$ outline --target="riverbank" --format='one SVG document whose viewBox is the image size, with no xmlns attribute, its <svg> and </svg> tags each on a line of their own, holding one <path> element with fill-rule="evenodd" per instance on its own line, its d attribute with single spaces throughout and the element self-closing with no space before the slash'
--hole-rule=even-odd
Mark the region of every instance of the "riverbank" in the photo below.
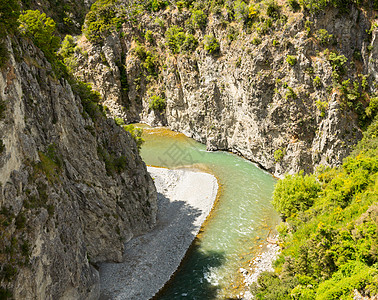
<svg viewBox="0 0 378 300">
<path fill-rule="evenodd" d="M 125 246 L 124 263 L 105 263 L 100 266 L 101 294 L 100 299 L 150 299 L 162 288 L 176 270 L 192 242 L 198 233 L 202 224 L 210 212 L 217 195 L 218 185 L 216 178 L 210 174 L 185 170 L 173 170 L 161 168 L 148 167 L 148 170 L 153 178 L 158 192 L 158 208 L 157 223 L 154 229 L 146 234 L 132 239 Z"/>
<path fill-rule="evenodd" d="M 277 243 L 277 236 L 271 240 L 274 242 L 268 242 L 263 248 L 260 254 L 249 264 L 248 268 L 240 268 L 239 270 L 244 278 L 244 283 L 246 288 L 245 292 L 239 295 L 239 298 L 246 300 L 250 300 L 253 299 L 253 296 L 249 290 L 249 287 L 253 284 L 251 283 L 257 282 L 258 278 L 261 273 L 266 271 L 270 272 L 274 272 L 273 263 L 277 258 L 281 250 Z"/>
</svg>

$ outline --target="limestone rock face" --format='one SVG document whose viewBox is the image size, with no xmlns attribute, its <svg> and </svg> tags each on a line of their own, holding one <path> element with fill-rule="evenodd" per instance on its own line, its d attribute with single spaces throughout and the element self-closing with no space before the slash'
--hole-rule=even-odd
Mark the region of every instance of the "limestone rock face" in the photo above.
<svg viewBox="0 0 378 300">
<path fill-rule="evenodd" d="M 156 189 L 139 154 L 135 143 L 131 136 L 111 120 L 104 117 L 93 120 L 85 113 L 79 97 L 74 94 L 70 85 L 65 79 L 57 77 L 41 51 L 26 39 L 7 41 L 11 60 L 0 72 L 0 100 L 5 110 L 0 119 L 0 137 L 2 148 L 0 155 L 0 246 L 3 253 L 0 257 L 3 277 L 0 283 L 1 291 L 13 291 L 14 299 L 97 299 L 99 295 L 99 275 L 94 266 L 103 261 L 122 261 L 124 242 L 151 229 L 156 220 Z M 115 166 L 112 170 L 103 153 L 113 158 Z"/>
<path fill-rule="evenodd" d="M 362 135 L 356 110 L 346 105 L 338 89 L 333 86 L 333 69 L 326 50 L 327 46 L 321 45 L 317 37 L 320 29 L 326 29 L 335 42 L 328 45 L 331 50 L 348 58 L 347 72 L 342 79 L 357 80 L 357 74 L 371 75 L 368 80 L 377 78 L 376 62 L 378 57 L 376 31 L 373 31 L 371 42 L 366 32 L 371 26 L 369 19 L 354 7 L 349 14 L 342 14 L 334 9 L 328 9 L 315 15 L 307 16 L 299 13 L 289 18 L 286 24 L 269 32 L 261 37 L 261 43 L 256 42 L 256 32 L 249 33 L 229 21 L 224 13 L 212 15 L 205 30 L 194 32 L 200 43 L 197 50 L 189 54 L 172 54 L 166 45 L 164 37 L 165 29 L 173 25 L 184 27 L 190 14 L 184 11 L 169 10 L 139 17 L 137 22 L 141 27 L 153 32 L 153 42 L 140 41 L 149 49 L 156 52 L 162 67 L 158 78 L 151 84 L 143 74 L 142 63 L 134 51 L 136 44 L 131 37 L 140 34 L 135 27 L 126 22 L 119 33 L 114 33 L 106 39 L 103 46 L 92 45 L 83 39 L 79 44 L 88 53 L 88 57 L 81 56 L 77 74 L 84 79 L 92 82 L 97 90 L 103 95 L 112 115 L 124 119 L 129 122 L 140 121 L 155 125 L 166 125 L 207 145 L 208 150 L 224 149 L 235 152 L 257 163 L 277 176 L 302 170 L 309 172 L 320 164 L 332 166 L 339 165 Z M 166 100 L 166 110 L 161 114 L 154 112 L 149 106 L 151 95 L 157 91 L 164 93 Z M 206 34 L 213 34 L 220 43 L 220 52 L 216 55 L 208 54 L 203 48 L 203 39 Z M 122 96 L 120 90 L 120 66 L 126 67 L 127 93 Z M 297 60 L 292 66 L 287 60 L 288 55 L 294 56 Z M 154 19 L 164 20 L 165 28 L 154 23 Z M 230 40 L 231 27 L 234 27 L 234 38 Z M 355 53 L 361 53 L 360 59 L 355 60 Z M 99 59 L 101 51 L 106 60 Z M 114 59 L 119 60 L 120 64 L 114 64 Z M 321 81 L 314 83 L 316 76 Z M 367 51 L 369 44 L 373 50 Z"/>
</svg>

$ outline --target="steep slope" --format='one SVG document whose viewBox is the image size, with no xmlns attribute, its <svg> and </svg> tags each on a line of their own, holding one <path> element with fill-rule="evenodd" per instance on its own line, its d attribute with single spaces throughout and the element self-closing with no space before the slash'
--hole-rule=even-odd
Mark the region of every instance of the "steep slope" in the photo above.
<svg viewBox="0 0 378 300">
<path fill-rule="evenodd" d="M 372 20 L 375 14 L 370 5 L 359 7 L 347 4 L 348 13 L 328 6 L 319 12 L 310 14 L 307 9 L 294 13 L 288 3 L 267 1 L 246 4 L 240 0 L 232 4 L 207 4 L 203 1 L 190 1 L 167 6 L 161 0 L 158 7 L 148 6 L 151 1 L 143 2 L 134 1 L 129 5 L 115 1 L 97 1 L 86 21 L 85 34 L 78 43 L 85 55 L 76 52 L 76 76 L 90 82 L 102 94 L 110 114 L 130 122 L 141 121 L 153 124 L 165 124 L 174 130 L 180 131 L 207 145 L 210 150 L 225 149 L 241 154 L 279 176 L 287 172 L 296 172 L 302 169 L 309 173 L 318 165 L 339 165 L 348 154 L 350 147 L 362 137 L 360 128 L 366 120 L 363 109 L 369 104 L 369 96 L 375 92 L 375 85 L 369 85 L 376 77 L 376 54 L 375 47 L 377 30 Z M 109 23 L 99 17 L 105 6 L 114 18 Z M 96 24 L 108 24 L 107 30 L 95 30 Z M 247 7 L 246 15 L 239 13 L 241 2 Z"/>
<path fill-rule="evenodd" d="M 143 162 L 140 157 L 135 142 L 129 134 L 111 120 L 104 117 L 92 106 L 87 106 L 83 110 L 82 99 L 74 93 L 71 85 L 63 78 L 58 78 L 51 65 L 40 50 L 29 39 L 12 37 L 4 40 L 10 55 L 8 63 L 2 68 L 0 78 L 0 208 L 0 264 L 1 268 L 0 287 L 0 298 L 5 298 L 13 293 L 14 299 L 96 299 L 99 295 L 99 275 L 93 265 L 103 261 L 122 261 L 123 243 L 134 236 L 147 231 L 154 225 L 156 217 L 156 190 Z"/>
</svg>

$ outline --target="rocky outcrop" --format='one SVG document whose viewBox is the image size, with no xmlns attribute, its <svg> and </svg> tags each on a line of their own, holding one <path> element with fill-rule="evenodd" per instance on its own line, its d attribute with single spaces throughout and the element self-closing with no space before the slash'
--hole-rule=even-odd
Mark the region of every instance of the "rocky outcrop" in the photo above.
<svg viewBox="0 0 378 300">
<path fill-rule="evenodd" d="M 362 137 L 356 109 L 346 105 L 340 91 L 333 83 L 333 68 L 326 48 L 348 58 L 347 71 L 340 80 L 358 80 L 358 74 L 370 75 L 370 83 L 376 76 L 375 71 L 376 50 L 368 51 L 370 43 L 369 34 L 371 16 L 359 9 L 351 7 L 350 14 L 342 14 L 338 10 L 329 8 L 315 15 L 303 13 L 291 13 L 285 25 L 274 24 L 265 34 L 260 34 L 261 42 L 257 38 L 259 27 L 248 31 L 239 24 L 229 22 L 227 13 L 211 14 L 206 29 L 195 33 L 201 44 L 192 54 L 172 54 L 165 44 L 164 31 L 175 24 L 184 28 L 191 13 L 173 9 L 139 16 L 135 24 L 126 20 L 120 33 L 114 32 L 105 39 L 103 45 L 92 45 L 83 38 L 79 44 L 88 55 L 79 57 L 78 76 L 93 83 L 95 88 L 104 96 L 105 103 L 113 116 L 124 118 L 129 122 L 140 121 L 154 125 L 165 124 L 174 130 L 182 132 L 207 145 L 208 150 L 224 149 L 240 154 L 280 177 L 286 172 L 311 171 L 320 164 L 332 166 L 340 164 L 348 154 L 351 147 Z M 160 62 L 160 76 L 150 84 L 147 76 L 143 75 L 142 62 L 135 53 L 136 40 L 156 52 Z M 203 48 L 203 39 L 206 34 L 214 34 L 220 44 L 220 52 L 216 55 L 208 54 Z M 151 95 L 157 91 L 165 95 L 167 107 L 162 115 L 150 108 Z M 125 67 L 127 82 L 127 95 L 121 95 L 121 67 Z M 319 29 L 327 29 L 327 34 L 332 35 L 326 46 L 319 37 Z M 148 30 L 153 31 L 153 41 L 145 41 L 142 33 Z M 290 55 L 297 60 L 291 64 L 286 59 Z M 376 32 L 373 31 L 372 45 L 376 45 Z M 164 20 L 164 25 L 158 25 L 154 20 Z M 321 81 L 313 82 L 316 77 Z"/>
<path fill-rule="evenodd" d="M 10 57 L 9 63 L 1 70 L 0 81 L 1 116 L 0 121 L 0 222 L 0 261 L 1 269 L 0 292 L 2 296 L 13 292 L 14 299 L 97 299 L 99 295 L 99 275 L 94 266 L 102 261 L 122 261 L 124 243 L 134 236 L 148 231 L 155 223 L 157 206 L 156 201 L 156 190 L 143 162 L 140 157 L 135 142 L 129 134 L 111 120 L 104 117 L 90 118 L 84 110 L 79 97 L 74 94 L 70 84 L 63 78 L 58 78 L 52 66 L 44 57 L 43 53 L 28 40 L 12 38 L 7 41 Z"/>
</svg>

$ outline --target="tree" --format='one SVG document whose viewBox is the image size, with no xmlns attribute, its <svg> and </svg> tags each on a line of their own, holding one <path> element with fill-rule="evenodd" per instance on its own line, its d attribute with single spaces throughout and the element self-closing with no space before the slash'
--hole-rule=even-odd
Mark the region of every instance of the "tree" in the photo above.
<svg viewBox="0 0 378 300">
<path fill-rule="evenodd" d="M 59 47 L 59 38 L 54 35 L 55 31 L 56 25 L 53 19 L 46 17 L 46 13 L 42 13 L 38 10 L 28 10 L 20 15 L 19 19 L 20 23 L 20 31 L 24 34 L 31 37 L 36 45 L 37 46 L 46 53 L 52 53 L 56 51 Z"/>
<path fill-rule="evenodd" d="M 13 0 L 0 0 L 0 39 L 5 37 L 7 31 L 14 31 L 18 26 L 18 19 L 20 12 L 20 8 L 17 1 Z"/>
<path fill-rule="evenodd" d="M 273 198 L 273 205 L 277 211 L 278 211 L 282 214 L 284 218 L 288 218 L 299 211 L 303 211 L 307 209 L 313 205 L 314 201 L 318 194 L 320 190 L 320 184 L 316 179 L 314 175 L 303 175 L 303 172 L 295 175 L 286 175 L 285 178 L 279 181 L 278 182 L 275 188 Z"/>
</svg>

